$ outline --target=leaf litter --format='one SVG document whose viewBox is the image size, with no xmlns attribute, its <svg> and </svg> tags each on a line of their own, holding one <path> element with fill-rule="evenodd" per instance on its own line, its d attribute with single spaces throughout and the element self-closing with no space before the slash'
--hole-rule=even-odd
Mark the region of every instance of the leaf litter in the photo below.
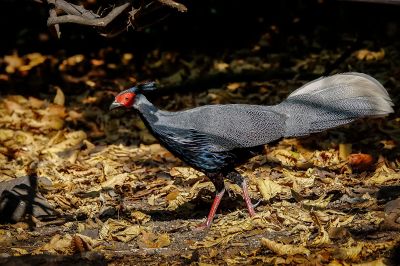
<svg viewBox="0 0 400 266">
<path fill-rule="evenodd" d="M 153 140 L 142 123 L 134 123 L 135 130 L 123 131 L 120 124 L 109 121 L 109 128 L 103 124 L 90 123 L 89 130 L 75 130 L 73 125 L 82 124 L 89 125 L 87 113 L 66 105 L 67 99 L 62 88 L 58 87 L 48 100 L 17 95 L 4 96 L 0 101 L 0 185 L 24 177 L 38 176 L 38 192 L 57 215 L 48 218 L 20 215 L 22 221 L 13 225 L 2 225 L 0 229 L 0 253 L 15 256 L 30 254 L 51 254 L 70 255 L 92 251 L 104 254 L 110 261 L 126 256 L 169 258 L 167 262 L 209 264 L 280 264 L 387 265 L 389 257 L 399 242 L 400 210 L 398 200 L 382 194 L 381 187 L 395 187 L 400 185 L 399 158 L 385 154 L 378 156 L 366 146 L 382 144 L 384 152 L 396 151 L 399 128 L 398 118 L 379 124 L 366 137 L 362 149 L 342 137 L 337 129 L 326 135 L 303 139 L 285 139 L 265 147 L 265 152 L 237 169 L 246 177 L 252 199 L 260 201 L 255 218 L 249 218 L 243 205 L 239 187 L 234 184 L 227 184 L 230 197 L 223 200 L 218 214 L 211 228 L 203 232 L 192 231 L 206 216 L 214 194 L 214 188 L 203 174 L 185 165 Z M 235 99 L 255 96 L 244 92 L 248 84 L 235 82 L 227 85 L 225 90 L 213 90 L 196 98 L 196 104 L 229 102 Z M 7 73 L 23 75 L 49 59 L 39 54 L 32 54 L 21 58 L 15 55 L 4 58 Z M 362 50 L 354 53 L 352 60 L 385 61 L 385 50 L 374 52 Z M 115 130 L 118 136 L 127 136 L 141 140 L 141 145 L 110 144 L 97 141 L 99 136 L 116 143 Z M 62 68 L 71 69 L 88 59 L 81 55 L 75 55 L 61 62 Z M 80 100 L 89 113 L 102 97 L 89 96 Z M 226 71 L 237 66 L 238 62 L 226 62 L 217 60 L 214 64 L 216 71 Z M 297 68 L 310 68 L 318 59 L 315 55 L 298 63 Z M 277 85 L 269 83 L 255 85 L 265 89 Z M 185 98 L 179 102 L 172 102 L 176 108 L 184 106 Z M 91 60 L 98 67 L 104 67 L 103 62 Z M 280 100 L 281 95 L 272 95 Z M 298 84 L 285 84 L 294 87 Z"/>
<path fill-rule="evenodd" d="M 47 178 L 48 184 L 40 189 L 48 203 L 62 216 L 85 217 L 81 222 L 64 222 L 64 230 L 57 232 L 48 240 L 38 247 L 23 248 L 13 247 L 2 249 L 14 255 L 50 253 L 59 254 L 72 254 L 89 251 L 109 252 L 116 248 L 118 243 L 126 243 L 125 249 L 129 250 L 133 247 L 149 249 L 177 249 L 181 243 L 173 243 L 185 237 L 189 248 L 183 253 L 190 254 L 195 250 L 203 252 L 214 247 L 246 247 L 247 252 L 242 251 L 231 257 L 221 252 L 222 260 L 230 264 L 246 262 L 291 263 L 297 262 L 348 263 L 376 258 L 377 263 L 385 263 L 376 256 L 377 252 L 388 252 L 399 238 L 387 233 L 373 240 L 360 238 L 357 232 L 378 230 L 385 220 L 385 215 L 398 216 L 398 208 L 379 208 L 373 195 L 366 193 L 356 199 L 353 194 L 348 194 L 347 179 L 359 179 L 356 184 L 368 187 L 398 184 L 400 173 L 385 162 L 363 177 L 344 171 L 344 166 L 353 166 L 345 158 L 353 155 L 340 156 L 340 149 L 309 151 L 302 147 L 293 140 L 283 140 L 264 155 L 258 156 L 239 169 L 248 178 L 250 192 L 253 198 L 260 198 L 262 202 L 255 217 L 251 218 L 242 210 L 227 212 L 217 218 L 211 228 L 205 233 L 189 233 L 201 219 L 179 219 L 180 215 L 197 209 L 196 204 L 202 191 L 213 191 L 213 187 L 203 174 L 183 165 L 166 151 L 157 144 L 134 147 L 120 145 L 96 146 L 90 142 L 85 132 L 67 130 L 61 122 L 68 116 L 61 90 L 58 89 L 53 103 L 30 97 L 10 96 L 0 101 L 0 109 L 2 124 L 0 131 L 2 166 L 0 170 L 1 181 L 11 180 L 19 176 L 29 175 L 29 165 L 37 161 L 35 175 Z M 155 213 L 172 212 L 177 228 L 166 229 Z M 5 243 L 22 232 L 9 227 L 0 242 Z M 240 202 L 240 190 L 230 183 L 229 188 L 235 196 L 235 202 Z M 344 199 L 353 203 L 349 209 L 337 208 L 345 203 Z M 351 208 L 358 208 L 362 212 L 353 212 Z M 206 197 L 204 205 L 211 199 Z M 203 254 L 204 261 L 210 260 Z"/>
</svg>

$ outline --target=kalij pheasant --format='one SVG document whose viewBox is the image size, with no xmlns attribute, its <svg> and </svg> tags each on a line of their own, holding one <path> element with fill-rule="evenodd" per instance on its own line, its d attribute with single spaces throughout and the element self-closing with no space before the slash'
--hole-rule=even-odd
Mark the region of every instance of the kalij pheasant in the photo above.
<svg viewBox="0 0 400 266">
<path fill-rule="evenodd" d="M 119 93 L 111 105 L 110 110 L 119 107 L 133 108 L 137 110 L 148 128 L 161 144 L 176 156 L 194 168 L 203 172 L 212 182 L 216 189 L 216 196 L 206 221 L 202 226 L 209 227 L 225 191 L 224 178 L 229 179 L 241 186 L 248 211 L 251 217 L 255 214 L 248 192 L 245 180 L 234 168 L 261 151 L 263 145 L 284 137 L 299 137 L 343 125 L 364 117 L 377 117 L 386 115 L 393 112 L 391 100 L 385 88 L 375 79 L 365 74 L 359 73 L 344 73 L 314 80 L 291 93 L 286 100 L 277 105 L 267 106 L 238 104 L 218 105 L 208 105 L 178 112 L 170 112 L 159 110 L 141 93 L 155 89 L 155 83 L 139 85 Z"/>
</svg>

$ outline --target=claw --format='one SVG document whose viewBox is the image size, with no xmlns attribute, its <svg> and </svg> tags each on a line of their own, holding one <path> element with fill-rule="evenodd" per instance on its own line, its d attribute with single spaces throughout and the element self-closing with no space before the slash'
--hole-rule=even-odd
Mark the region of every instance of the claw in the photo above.
<svg viewBox="0 0 400 266">
<path fill-rule="evenodd" d="M 202 223 L 193 228 L 193 232 L 194 231 L 200 232 L 198 231 L 203 231 L 210 228 L 211 223 L 209 224 L 207 224 L 207 221 L 206 221 Z"/>
<path fill-rule="evenodd" d="M 263 201 L 261 199 L 259 200 L 254 204 L 252 204 L 253 208 L 255 208 Z"/>
</svg>

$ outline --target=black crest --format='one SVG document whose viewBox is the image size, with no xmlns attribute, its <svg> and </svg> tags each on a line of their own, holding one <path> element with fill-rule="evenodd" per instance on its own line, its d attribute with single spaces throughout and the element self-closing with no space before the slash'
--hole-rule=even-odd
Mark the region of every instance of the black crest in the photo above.
<svg viewBox="0 0 400 266">
<path fill-rule="evenodd" d="M 148 81 L 150 82 L 145 82 L 141 83 L 136 86 L 137 87 L 137 91 L 140 93 L 151 91 L 153 91 L 157 89 L 156 84 L 154 81 Z"/>
</svg>

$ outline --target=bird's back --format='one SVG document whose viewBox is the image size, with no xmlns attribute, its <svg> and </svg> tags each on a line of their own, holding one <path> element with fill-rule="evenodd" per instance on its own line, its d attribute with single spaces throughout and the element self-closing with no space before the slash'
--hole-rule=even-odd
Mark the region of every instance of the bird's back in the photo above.
<svg viewBox="0 0 400 266">
<path fill-rule="evenodd" d="M 179 112 L 167 112 L 161 111 L 157 114 L 158 120 L 153 126 L 156 129 L 161 127 L 173 130 L 190 130 L 204 136 L 208 140 L 210 149 L 215 152 L 226 151 L 241 148 L 252 147 L 265 144 L 281 138 L 284 131 L 285 115 L 273 111 L 271 106 L 248 105 L 238 104 L 230 104 L 228 105 L 210 105 Z"/>
</svg>

